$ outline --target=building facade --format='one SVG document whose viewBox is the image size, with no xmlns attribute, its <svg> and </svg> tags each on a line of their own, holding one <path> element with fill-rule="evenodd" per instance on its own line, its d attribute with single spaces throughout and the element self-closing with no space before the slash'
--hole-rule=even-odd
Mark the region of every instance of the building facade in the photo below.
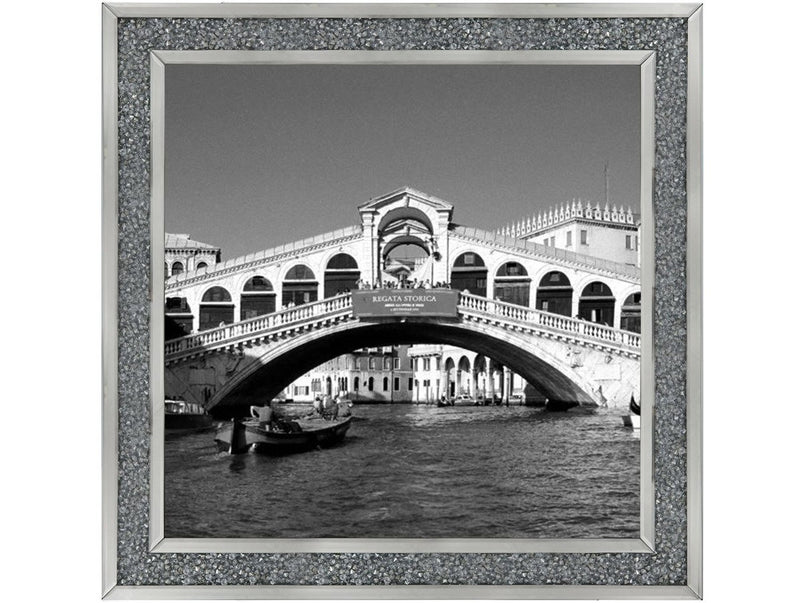
<svg viewBox="0 0 804 603">
<path fill-rule="evenodd" d="M 187 234 L 173 234 L 165 233 L 165 279 L 191 271 L 202 271 L 220 262 L 221 258 L 221 249 L 212 245 L 194 240 Z"/>
<path fill-rule="evenodd" d="M 296 402 L 311 402 L 317 396 L 344 394 L 355 403 L 393 403 L 414 401 L 414 372 L 411 359 L 408 355 L 409 346 L 386 346 L 374 348 L 363 348 L 330 360 L 310 371 L 295 381 L 284 390 L 282 398 Z"/>
<path fill-rule="evenodd" d="M 510 236 L 555 248 L 574 252 L 632 266 L 640 266 L 639 240 L 640 230 L 639 218 L 630 208 L 611 206 L 606 202 L 602 209 L 600 205 L 574 200 L 549 210 L 518 221 L 498 230 L 498 234 Z"/>
<path fill-rule="evenodd" d="M 316 396 L 343 394 L 356 403 L 409 403 L 434 404 L 442 398 L 449 400 L 465 395 L 481 403 L 485 401 L 510 402 L 537 402 L 544 399 L 533 387 L 529 388 L 526 380 L 498 362 L 470 350 L 448 345 L 402 345 L 360 349 L 330 360 L 302 376 L 286 388 L 280 398 L 297 402 L 312 402 Z"/>
</svg>

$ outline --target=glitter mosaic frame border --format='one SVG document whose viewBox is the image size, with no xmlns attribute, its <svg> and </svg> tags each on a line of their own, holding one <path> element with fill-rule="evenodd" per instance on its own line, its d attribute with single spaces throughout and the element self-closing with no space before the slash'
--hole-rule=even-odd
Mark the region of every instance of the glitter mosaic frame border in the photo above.
<svg viewBox="0 0 804 603">
<path fill-rule="evenodd" d="M 104 311 L 103 594 L 110 598 L 692 598 L 701 595 L 701 205 L 700 60 L 701 13 L 699 5 L 235 5 L 128 5 L 104 6 L 104 100 L 103 307 Z M 659 341 L 655 357 L 660 361 L 666 346 L 673 378 L 686 384 L 686 394 L 674 410 L 686 416 L 685 442 L 686 474 L 680 498 L 686 501 L 686 509 L 673 509 L 682 516 L 665 523 L 679 530 L 686 524 L 685 551 L 675 551 L 667 568 L 653 562 L 628 560 L 636 551 L 617 549 L 620 554 L 578 540 L 576 546 L 534 549 L 552 554 L 494 554 L 482 549 L 457 555 L 417 554 L 394 556 L 396 577 L 384 575 L 388 554 L 321 554 L 334 549 L 305 549 L 311 554 L 261 555 L 251 562 L 259 570 L 240 580 L 231 567 L 243 567 L 243 560 L 266 548 L 189 546 L 159 548 L 158 542 L 141 536 L 154 521 L 154 492 L 141 477 L 149 471 L 148 428 L 158 433 L 158 418 L 139 400 L 148 383 L 148 327 L 151 299 L 162 299 L 148 289 L 148 250 L 130 246 L 150 233 L 148 205 L 151 189 L 159 190 L 159 170 L 152 170 L 150 183 L 142 181 L 149 170 L 132 166 L 147 157 L 150 131 L 149 105 L 126 80 L 117 43 L 153 36 L 152 24 L 164 21 L 179 33 L 196 19 L 225 18 L 228 28 L 253 19 L 304 18 L 298 30 L 304 38 L 305 24 L 337 22 L 348 17 L 358 18 L 366 32 L 388 18 L 484 19 L 484 24 L 510 26 L 512 19 L 528 19 L 555 28 L 607 19 L 637 25 L 649 19 L 677 20 L 686 32 L 686 90 L 672 89 L 668 114 L 657 113 L 657 166 L 655 171 L 659 242 L 663 196 L 671 217 L 684 216 L 686 245 L 672 253 L 658 255 L 657 303 L 672 311 L 678 303 L 678 291 L 668 291 L 671 302 L 663 304 L 662 270 L 681 273 L 687 287 L 678 309 L 686 323 L 668 347 Z M 681 127 L 687 154 L 683 165 L 662 163 L 675 149 L 679 136 L 662 139 L 662 122 L 680 107 L 684 112 Z M 356 578 L 308 577 L 313 565 L 325 563 L 359 570 Z M 658 481 L 662 481 L 663 445 L 661 418 L 657 423 L 655 449 Z M 687 191 L 662 190 L 662 176 L 676 176 L 679 168 Z M 124 88 L 144 110 L 145 118 L 125 110 Z M 637 47 L 654 55 L 663 45 L 648 36 Z M 169 56 L 156 44 L 143 55 L 159 62 Z M 148 62 L 138 55 L 134 71 L 147 80 Z M 120 35 L 123 20 L 140 25 Z M 548 566 L 529 578 L 534 562 Z M 423 565 L 427 570 L 417 578 L 408 572 Z M 432 39 L 438 49 L 437 32 L 427 33 L 422 40 Z M 593 51 L 594 45 L 581 40 L 576 47 Z M 446 570 L 432 570 L 433 559 L 447 566 Z M 623 563 L 637 567 L 636 574 L 623 571 Z M 154 302 L 154 316 L 161 316 L 161 303 Z M 118 137 L 119 129 L 127 130 L 125 143 Z M 658 523 L 663 525 L 662 508 L 657 506 Z M 186 577 L 191 564 L 199 575 Z M 660 528 L 657 557 L 662 558 Z M 128 512 L 146 521 L 130 521 Z M 478 563 L 486 572 L 471 571 Z M 273 578 L 265 563 L 275 567 Z M 128 500 L 132 494 L 144 505 Z M 165 51 L 177 47 L 167 42 Z M 157 123 L 159 111 L 150 116 Z M 683 553 L 683 569 L 677 559 Z"/>
</svg>

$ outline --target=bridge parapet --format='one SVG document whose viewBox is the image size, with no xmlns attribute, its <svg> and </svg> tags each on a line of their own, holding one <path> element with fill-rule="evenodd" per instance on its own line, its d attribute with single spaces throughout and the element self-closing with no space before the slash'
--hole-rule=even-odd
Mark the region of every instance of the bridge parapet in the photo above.
<svg viewBox="0 0 804 603">
<path fill-rule="evenodd" d="M 222 349 L 253 344 L 265 339 L 283 337 L 290 333 L 310 329 L 319 324 L 356 320 L 353 314 L 352 298 L 349 293 L 291 308 L 287 308 L 271 314 L 227 325 L 166 342 L 165 347 L 165 358 L 168 365 L 185 358 Z M 640 356 L 641 338 L 638 334 L 576 319 L 461 292 L 458 301 L 458 317 L 468 320 L 498 323 L 502 329 L 511 329 L 519 332 L 527 331 L 553 338 L 572 340 L 636 358 Z"/>
<path fill-rule="evenodd" d="M 593 342 L 609 344 L 639 355 L 641 338 L 639 334 L 556 314 L 533 309 L 470 294 L 462 293 L 459 300 L 459 313 L 474 317 L 489 317 L 509 319 L 512 327 L 520 329 L 523 324 L 532 327 L 543 327 L 549 330 L 574 335 Z"/>
<path fill-rule="evenodd" d="M 210 351 L 235 345 L 272 335 L 276 336 L 284 332 L 293 331 L 317 321 L 331 321 L 338 318 L 352 318 L 351 296 L 346 294 L 307 304 L 281 310 L 275 313 L 227 325 L 166 342 L 165 347 L 165 358 L 168 363 L 205 351 Z"/>
</svg>

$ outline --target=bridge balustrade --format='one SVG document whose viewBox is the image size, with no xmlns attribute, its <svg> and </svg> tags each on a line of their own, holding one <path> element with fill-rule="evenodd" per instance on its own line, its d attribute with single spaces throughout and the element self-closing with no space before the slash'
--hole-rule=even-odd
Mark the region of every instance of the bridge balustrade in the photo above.
<svg viewBox="0 0 804 603">
<path fill-rule="evenodd" d="M 458 302 L 459 312 L 463 310 L 481 312 L 489 315 L 501 317 L 522 323 L 543 326 L 555 330 L 573 333 L 591 339 L 604 341 L 639 350 L 641 342 L 641 336 L 635 333 L 577 319 L 525 307 L 497 300 L 492 300 L 466 293 L 461 293 Z"/>
<path fill-rule="evenodd" d="M 198 349 L 208 349 L 230 344 L 254 334 L 262 334 L 305 323 L 318 318 L 352 314 L 352 297 L 348 293 L 290 308 L 281 309 L 275 313 L 220 327 L 167 342 L 165 346 L 165 356 L 173 356 Z M 539 326 L 555 331 L 571 333 L 593 341 L 605 342 L 622 347 L 639 350 L 641 341 L 639 334 L 581 320 L 466 293 L 459 293 L 458 313 L 466 316 L 481 317 L 498 317 L 516 325 Z"/>
<path fill-rule="evenodd" d="M 170 341 L 165 343 L 165 354 L 168 356 L 195 349 L 213 347 L 218 343 L 265 331 L 274 330 L 278 327 L 304 322 L 310 319 L 329 315 L 351 309 L 351 297 L 348 293 L 340 296 L 333 297 L 303 305 L 282 309 L 274 313 L 219 327 Z"/>
</svg>

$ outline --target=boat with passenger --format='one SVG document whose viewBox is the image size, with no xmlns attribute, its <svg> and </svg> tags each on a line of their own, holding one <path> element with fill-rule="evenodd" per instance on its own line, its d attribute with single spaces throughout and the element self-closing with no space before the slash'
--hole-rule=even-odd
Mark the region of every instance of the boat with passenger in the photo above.
<svg viewBox="0 0 804 603">
<path fill-rule="evenodd" d="M 340 419 L 329 419 L 318 416 L 314 417 L 304 417 L 293 420 L 278 419 L 267 425 L 261 425 L 257 419 L 232 419 L 219 427 L 214 437 L 219 450 L 235 454 L 239 454 L 252 449 L 256 452 L 278 455 L 287 454 L 332 446 L 343 440 L 350 426 L 353 417 L 351 415 Z"/>
</svg>

